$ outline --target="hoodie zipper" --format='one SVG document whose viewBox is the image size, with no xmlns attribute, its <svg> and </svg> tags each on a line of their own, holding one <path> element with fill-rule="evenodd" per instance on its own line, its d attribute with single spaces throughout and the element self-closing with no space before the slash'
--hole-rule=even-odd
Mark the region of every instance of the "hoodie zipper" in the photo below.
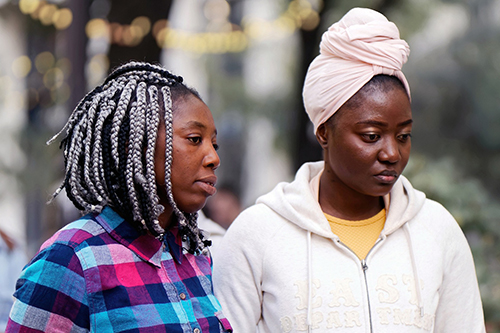
<svg viewBox="0 0 500 333">
<path fill-rule="evenodd" d="M 366 292 L 368 305 L 368 309 L 370 328 L 370 332 L 373 332 L 372 317 L 371 309 L 370 296 L 368 289 L 368 284 L 366 270 L 367 272 L 368 267 L 364 258 L 362 261 L 361 259 L 361 266 L 363 271 L 365 283 Z"/>
<path fill-rule="evenodd" d="M 372 317 L 371 308 L 370 297 L 368 287 L 367 273 L 366 272 L 368 268 L 368 266 L 366 262 L 366 259 L 377 245 L 383 240 L 382 238 L 378 238 L 377 240 L 366 256 L 366 258 L 360 261 L 361 265 L 361 268 L 363 272 L 365 283 L 365 287 L 367 298 L 368 308 L 369 320 L 370 332 L 374 333 L 373 332 L 373 328 Z M 343 246 L 349 251 L 355 255 L 358 260 L 359 260 L 359 258 L 352 249 L 351 249 L 339 239 L 337 239 L 337 242 Z"/>
</svg>

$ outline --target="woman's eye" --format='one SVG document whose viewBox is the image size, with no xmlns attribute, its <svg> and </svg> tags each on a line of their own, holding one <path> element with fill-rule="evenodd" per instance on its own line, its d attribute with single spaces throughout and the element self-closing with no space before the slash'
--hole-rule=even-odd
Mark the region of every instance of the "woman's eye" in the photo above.
<svg viewBox="0 0 500 333">
<path fill-rule="evenodd" d="M 403 142 L 404 142 L 408 141 L 411 137 L 411 134 L 409 133 L 405 133 L 407 134 L 403 134 L 399 136 L 399 140 Z"/>
<path fill-rule="evenodd" d="M 215 143 L 214 142 L 213 146 L 216 152 L 217 151 L 219 150 L 219 145 Z"/>
<path fill-rule="evenodd" d="M 195 144 L 197 144 L 201 143 L 202 140 L 201 137 L 189 137 L 188 140 Z"/>
<path fill-rule="evenodd" d="M 368 133 L 369 134 L 364 134 L 362 135 L 365 140 L 369 142 L 373 142 L 377 141 L 380 137 L 378 134 Z"/>
</svg>

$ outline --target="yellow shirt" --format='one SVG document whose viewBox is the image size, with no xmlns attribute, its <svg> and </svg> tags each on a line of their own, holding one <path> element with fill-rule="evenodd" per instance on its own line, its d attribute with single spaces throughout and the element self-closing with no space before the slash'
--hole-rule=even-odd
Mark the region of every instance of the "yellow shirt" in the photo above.
<svg viewBox="0 0 500 333">
<path fill-rule="evenodd" d="M 386 210 L 382 209 L 378 214 L 368 219 L 357 221 L 346 220 L 334 217 L 327 214 L 324 214 L 330 224 L 333 233 L 337 235 L 343 243 L 351 249 L 361 260 L 365 258 L 368 253 L 375 243 L 381 232 L 384 226 L 386 218 Z"/>
</svg>

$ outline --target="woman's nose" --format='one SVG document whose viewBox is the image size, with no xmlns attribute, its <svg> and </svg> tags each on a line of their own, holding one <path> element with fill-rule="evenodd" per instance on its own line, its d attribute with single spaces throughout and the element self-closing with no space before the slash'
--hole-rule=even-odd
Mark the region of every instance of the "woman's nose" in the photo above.
<svg viewBox="0 0 500 333">
<path fill-rule="evenodd" d="M 379 153 L 378 157 L 381 162 L 389 163 L 393 164 L 398 162 L 400 160 L 401 156 L 398 143 L 394 140 L 387 140 L 384 144 L 379 152 Z"/>
<path fill-rule="evenodd" d="M 205 157 L 205 165 L 215 170 L 220 166 L 220 159 L 218 154 L 214 146 L 212 145 L 210 145 L 210 147 L 206 156 Z"/>
</svg>

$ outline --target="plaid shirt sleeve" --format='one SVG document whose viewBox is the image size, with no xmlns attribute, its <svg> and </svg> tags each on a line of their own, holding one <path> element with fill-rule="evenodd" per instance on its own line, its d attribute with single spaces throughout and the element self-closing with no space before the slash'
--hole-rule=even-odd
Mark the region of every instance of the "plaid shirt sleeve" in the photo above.
<svg viewBox="0 0 500 333">
<path fill-rule="evenodd" d="M 51 332 L 89 332 L 89 310 L 82 268 L 74 249 L 67 245 L 55 243 L 37 254 L 25 269 L 17 283 L 16 290 L 14 296 L 15 300 L 6 332 L 45 332 L 47 327 L 51 327 Z"/>
<path fill-rule="evenodd" d="M 43 244 L 40 251 L 24 270 L 17 284 L 16 299 L 10 315 L 7 332 L 68 332 L 75 333 L 92 331 L 105 332 L 131 332 L 144 333 L 155 332 L 210 333 L 231 332 L 231 327 L 221 311 L 220 305 L 213 294 L 210 261 L 206 256 L 187 253 L 182 250 L 181 237 L 168 232 L 170 242 L 163 243 L 149 235 L 140 233 L 110 209 L 106 209 L 99 215 L 88 215 L 62 229 Z"/>
</svg>

